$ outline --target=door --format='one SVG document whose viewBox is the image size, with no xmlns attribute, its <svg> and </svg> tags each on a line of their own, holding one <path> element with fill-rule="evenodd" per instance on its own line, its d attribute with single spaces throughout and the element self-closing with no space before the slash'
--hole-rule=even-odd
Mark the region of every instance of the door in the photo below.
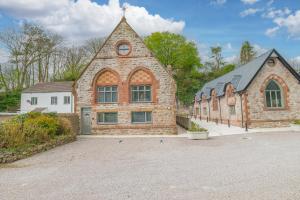
<svg viewBox="0 0 300 200">
<path fill-rule="evenodd" d="M 82 108 L 81 113 L 81 129 L 82 127 L 81 133 L 84 134 L 91 134 L 91 108 Z"/>
</svg>

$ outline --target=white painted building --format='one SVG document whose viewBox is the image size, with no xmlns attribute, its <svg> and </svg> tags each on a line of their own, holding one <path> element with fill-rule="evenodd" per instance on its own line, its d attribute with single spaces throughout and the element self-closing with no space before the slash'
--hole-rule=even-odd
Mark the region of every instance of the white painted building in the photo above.
<svg viewBox="0 0 300 200">
<path fill-rule="evenodd" d="M 74 96 L 72 92 L 72 88 L 73 82 L 52 82 L 50 83 L 39 83 L 26 89 L 22 92 L 21 99 L 21 113 L 25 113 L 33 111 L 38 112 L 44 112 L 67 113 L 74 113 Z"/>
</svg>

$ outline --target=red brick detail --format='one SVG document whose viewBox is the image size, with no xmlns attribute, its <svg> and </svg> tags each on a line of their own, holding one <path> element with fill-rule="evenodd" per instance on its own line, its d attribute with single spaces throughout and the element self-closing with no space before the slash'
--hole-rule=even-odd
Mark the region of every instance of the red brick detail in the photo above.
<svg viewBox="0 0 300 200">
<path fill-rule="evenodd" d="M 227 84 L 226 87 L 226 91 L 225 89 L 226 93 L 225 91 L 227 101 L 227 105 L 234 106 L 236 103 L 236 98 L 234 94 L 235 90 L 233 85 L 231 84 Z"/>
<path fill-rule="evenodd" d="M 159 88 L 159 81 L 157 80 L 156 79 L 152 72 L 148 69 L 143 67 L 138 67 L 131 71 L 131 72 L 128 77 L 126 82 L 127 88 L 126 94 L 124 94 L 124 101 L 127 102 L 130 102 L 131 97 L 130 90 L 131 86 L 136 85 L 151 85 L 152 89 L 152 102 L 154 103 L 158 103 L 157 92 L 157 91 Z M 125 100 L 125 97 L 127 97 L 126 101 Z"/>
<path fill-rule="evenodd" d="M 117 42 L 115 46 L 116 52 L 119 57 L 123 58 L 124 57 L 128 57 L 132 51 L 132 46 L 129 41 L 125 40 L 121 40 Z M 119 46 L 123 44 L 127 44 L 129 47 L 129 52 L 125 55 L 120 55 L 118 51 Z"/>
<path fill-rule="evenodd" d="M 122 100 L 122 92 L 119 92 L 124 90 L 122 84 L 119 74 L 115 71 L 111 69 L 107 68 L 103 68 L 105 69 L 100 70 L 95 76 L 92 83 L 92 96 L 91 100 L 92 100 L 91 104 L 94 105 L 98 104 L 97 99 L 97 87 L 102 86 L 112 86 L 117 85 L 118 87 L 118 101 L 119 103 L 121 98 Z"/>
<path fill-rule="evenodd" d="M 266 111 L 283 110 L 289 110 L 289 91 L 290 91 L 287 85 L 283 79 L 279 76 L 275 74 L 272 74 L 266 78 L 263 83 L 260 89 L 260 93 L 262 97 L 264 100 L 264 110 Z M 265 98 L 265 88 L 266 88 L 270 80 L 275 80 L 277 84 L 279 84 L 282 89 L 282 93 L 284 102 L 284 107 L 282 108 L 267 108 Z"/>
<path fill-rule="evenodd" d="M 212 110 L 214 111 L 218 111 L 218 103 L 217 94 L 214 88 L 211 93 L 212 103 Z"/>
</svg>

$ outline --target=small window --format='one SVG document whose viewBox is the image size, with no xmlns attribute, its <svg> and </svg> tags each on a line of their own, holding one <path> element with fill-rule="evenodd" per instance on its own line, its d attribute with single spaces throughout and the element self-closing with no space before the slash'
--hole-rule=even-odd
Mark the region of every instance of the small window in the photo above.
<svg viewBox="0 0 300 200">
<path fill-rule="evenodd" d="M 268 65 L 272 67 L 275 66 L 276 62 L 274 58 L 270 58 L 269 60 L 268 58 L 268 62 L 267 60 Z"/>
<path fill-rule="evenodd" d="M 205 106 L 203 109 L 203 115 L 207 115 L 207 108 Z"/>
<path fill-rule="evenodd" d="M 119 55 L 121 56 L 125 56 L 129 54 L 130 52 L 130 48 L 129 44 L 125 43 L 120 43 L 122 44 L 119 44 L 117 48 L 119 48 L 117 50 Z"/>
<path fill-rule="evenodd" d="M 118 91 L 117 90 L 117 86 L 107 86 L 103 87 L 98 87 L 98 100 L 97 98 L 98 103 L 113 103 L 117 102 Z"/>
<path fill-rule="evenodd" d="M 98 113 L 97 120 L 98 123 L 101 124 L 116 124 L 118 121 L 118 113 L 116 112 L 108 112 L 106 113 Z"/>
<path fill-rule="evenodd" d="M 51 97 L 51 105 L 57 105 L 57 97 Z"/>
<path fill-rule="evenodd" d="M 70 104 L 70 96 L 64 96 L 64 104 Z"/>
<path fill-rule="evenodd" d="M 151 123 L 152 121 L 152 112 L 132 112 L 132 123 Z"/>
<path fill-rule="evenodd" d="M 31 105 L 37 105 L 38 102 L 38 98 L 36 97 L 31 97 L 31 102 L 30 100 Z"/>
<path fill-rule="evenodd" d="M 229 106 L 229 114 L 231 115 L 235 115 L 236 113 L 235 106 Z"/>
<path fill-rule="evenodd" d="M 131 98 L 132 102 L 151 102 L 151 86 L 147 85 L 139 85 L 137 86 L 131 86 Z"/>
</svg>

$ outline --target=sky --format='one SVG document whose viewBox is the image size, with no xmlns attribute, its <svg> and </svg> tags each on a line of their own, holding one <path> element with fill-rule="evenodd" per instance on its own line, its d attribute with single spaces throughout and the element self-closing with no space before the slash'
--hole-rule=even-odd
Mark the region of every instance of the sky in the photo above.
<svg viewBox="0 0 300 200">
<path fill-rule="evenodd" d="M 256 51 L 260 54 L 270 49 L 275 48 L 287 59 L 300 62 L 300 0 L 126 0 L 8 0 L 0 0 L 0 31 L 7 28 L 16 27 L 27 21 L 38 24 L 53 32 L 57 33 L 63 36 L 69 44 L 76 45 L 80 45 L 86 40 L 92 37 L 104 37 L 110 34 L 123 15 L 122 8 L 126 7 L 126 17 L 128 22 L 141 36 L 145 36 L 157 31 L 167 31 L 182 34 L 189 40 L 193 41 L 197 44 L 200 56 L 203 62 L 209 59 L 211 46 L 221 46 L 223 50 L 223 57 L 228 62 L 236 61 L 239 55 L 240 48 L 243 42 L 247 40 L 254 46 Z M 4 46 L 0 46 L 0 62 L 5 62 L 9 56 Z"/>
</svg>

